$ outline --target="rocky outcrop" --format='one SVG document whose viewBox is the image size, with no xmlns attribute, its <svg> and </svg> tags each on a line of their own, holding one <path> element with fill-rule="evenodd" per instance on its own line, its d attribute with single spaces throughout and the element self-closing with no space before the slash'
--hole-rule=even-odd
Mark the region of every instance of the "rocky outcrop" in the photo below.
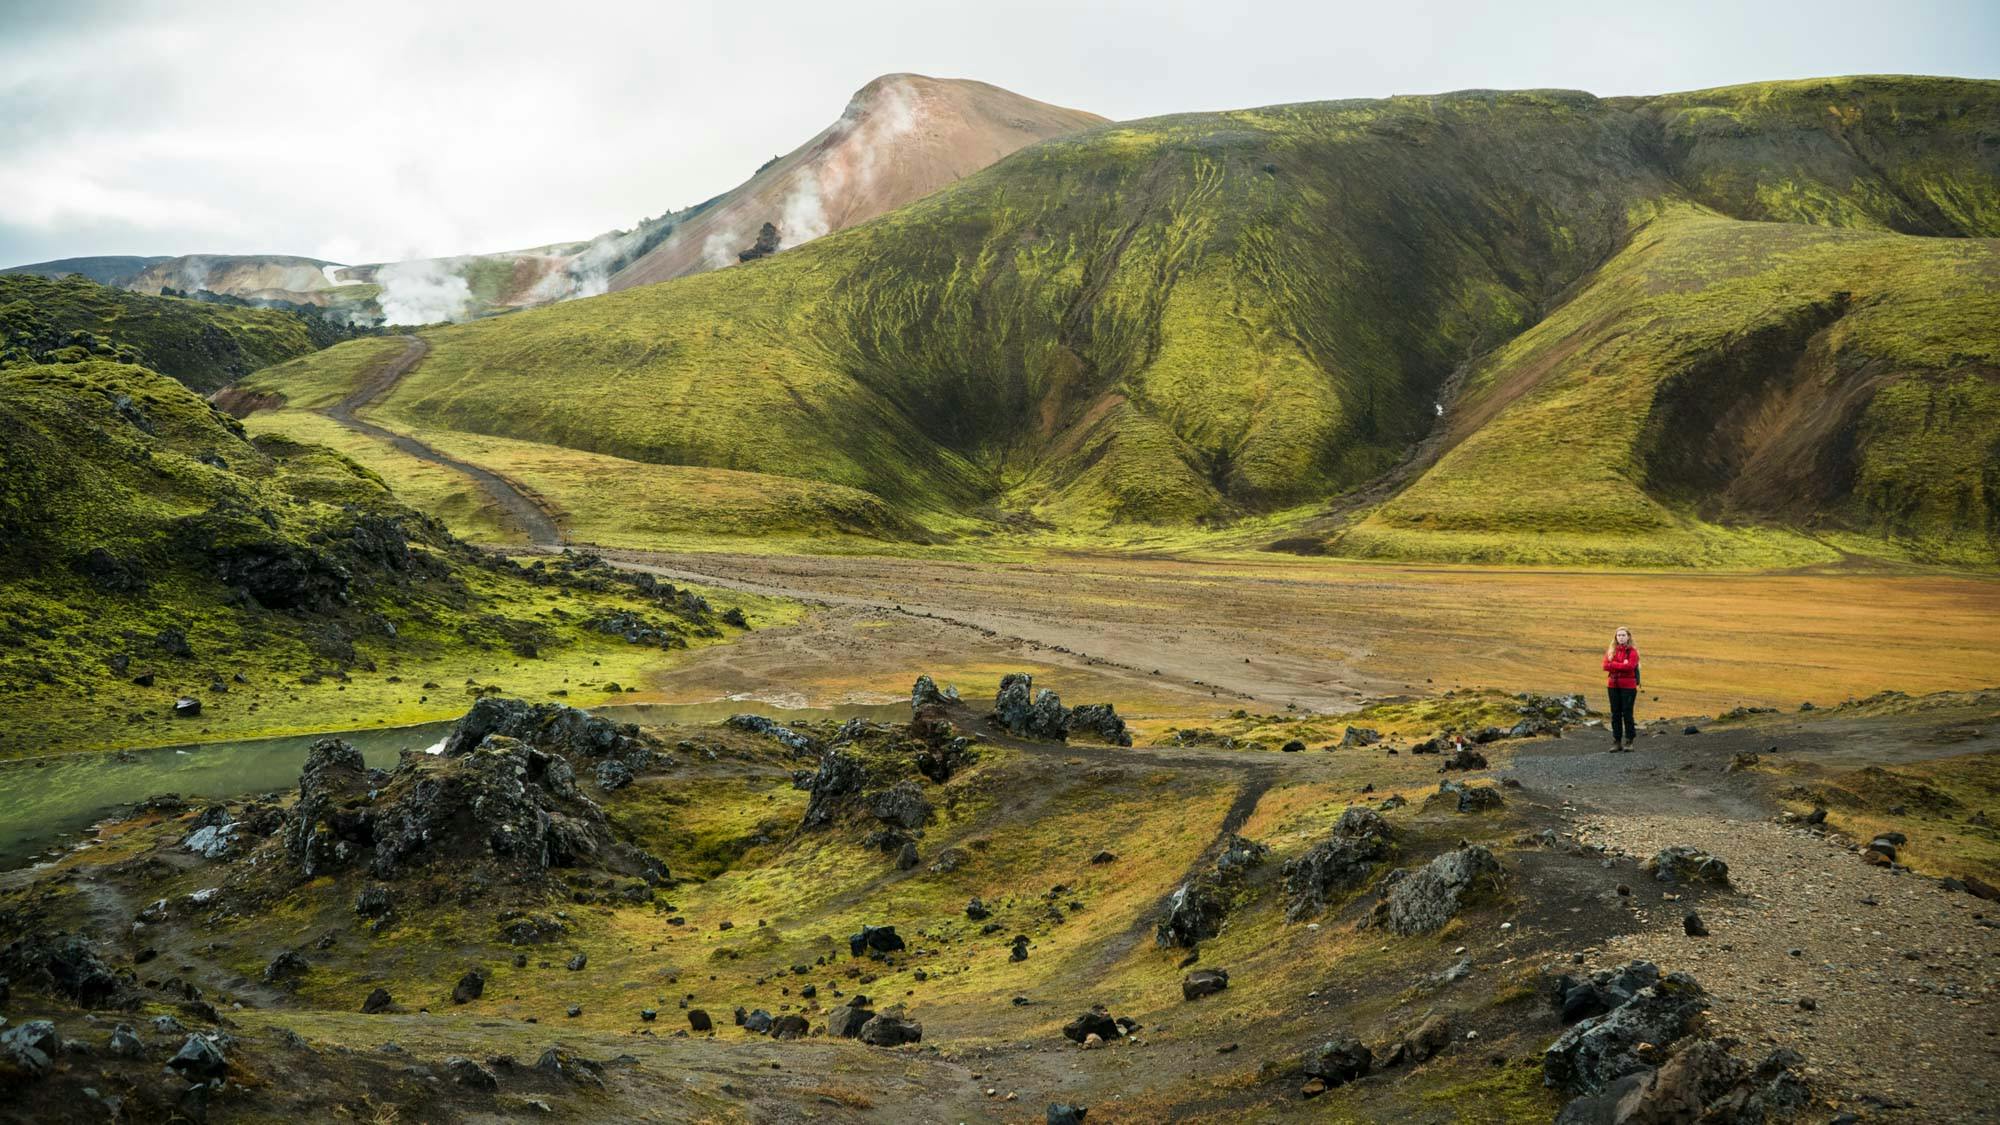
<svg viewBox="0 0 2000 1125">
<path fill-rule="evenodd" d="M 1502 868 L 1489 849 L 1481 845 L 1473 845 L 1439 855 L 1424 867 L 1395 883 L 1380 910 L 1383 924 L 1399 935 L 1410 936 L 1434 932 L 1456 916 L 1466 898 L 1483 886 L 1499 882 Z"/>
<path fill-rule="evenodd" d="M 922 1035 L 921 1024 L 907 1017 L 900 1004 L 876 1014 L 859 1027 L 856 1037 L 862 1042 L 879 1047 L 893 1047 L 921 1041 Z"/>
<path fill-rule="evenodd" d="M 1130 746 L 1131 739 L 1123 721 L 1110 703 L 1087 704 L 1072 711 L 1064 708 L 1057 693 L 1048 689 L 1035 690 L 1030 673 L 1009 673 L 1002 678 L 989 721 L 1018 737 L 1064 742 L 1073 732 L 1087 733 L 1115 745 Z"/>
<path fill-rule="evenodd" d="M 467 754 L 491 735 L 502 735 L 519 740 L 543 752 L 563 755 L 574 760 L 609 758 L 628 759 L 638 754 L 642 761 L 656 745 L 633 724 L 620 724 L 566 705 L 550 703 L 531 704 L 519 699 L 491 696 L 478 700 L 446 735 L 441 754 L 448 757 Z"/>
<path fill-rule="evenodd" d="M 457 726 L 440 754 L 407 753 L 392 772 L 368 771 L 357 750 L 334 738 L 313 745 L 301 774 L 300 798 L 283 830 L 285 845 L 303 875 L 310 877 L 361 864 L 377 879 L 393 880 L 415 867 L 451 862 L 512 879 L 538 876 L 549 868 L 593 865 L 658 882 L 667 876 L 664 864 L 615 838 L 601 809 L 578 790 L 568 758 L 489 730 L 495 726 L 537 730 L 555 745 L 619 749 L 627 736 L 613 726 L 580 721 L 558 709 L 490 707 L 485 699 Z"/>
<path fill-rule="evenodd" d="M 10 987 L 67 999 L 87 1008 L 132 1007 L 125 980 L 104 961 L 85 937 L 60 932 L 52 933 L 30 929 L 0 948 L 0 996 Z M 0 929 L 12 929 L 19 919 L 0 914 Z"/>
<path fill-rule="evenodd" d="M 1343 1085 L 1366 1075 L 1373 1064 L 1372 1051 L 1359 1040 L 1350 1036 L 1343 1036 L 1326 1041 L 1306 1052 L 1303 1061 L 1303 1071 L 1308 1077 L 1322 1081 L 1328 1089 Z"/>
<path fill-rule="evenodd" d="M 1361 807 L 1349 807 L 1337 821 L 1331 838 L 1312 847 L 1304 855 L 1286 862 L 1280 869 L 1283 880 L 1287 920 L 1297 922 L 1320 914 L 1330 896 L 1362 885 L 1392 850 L 1391 828 L 1377 811 Z"/>
<path fill-rule="evenodd" d="M 1133 744 L 1132 737 L 1123 719 L 1117 714 L 1111 703 L 1083 704 L 1070 712 L 1067 731 L 1072 735 L 1083 734 L 1095 740 L 1127 748 Z"/>
<path fill-rule="evenodd" d="M 1544 1082 L 1548 1086 L 1576 1093 L 1596 1093 L 1620 1078 L 1651 1068 L 1650 1058 L 1688 1034 L 1709 1002 L 1699 983 L 1683 972 L 1657 978 L 1657 969 L 1647 963 L 1632 963 L 1612 971 L 1612 982 L 1603 985 L 1607 990 L 1640 985 L 1608 1012 L 1584 1018 L 1565 1031 L 1544 1053 Z"/>
<path fill-rule="evenodd" d="M 1496 787 L 1467 785 L 1454 780 L 1447 780 L 1440 783 L 1438 791 L 1426 798 L 1425 807 L 1447 806 L 1460 813 L 1475 814 L 1503 807 L 1505 803 Z"/>
<path fill-rule="evenodd" d="M 1192 948 L 1218 933 L 1247 873 L 1263 863 L 1268 850 L 1264 845 L 1231 834 L 1208 869 L 1187 880 L 1168 897 L 1165 913 L 1156 929 L 1156 944 L 1163 948 Z"/>
<path fill-rule="evenodd" d="M 1602 1092 L 1573 1099 L 1558 1115 L 1557 1125 L 1664 1125 L 1689 1121 L 1746 1123 L 1782 1119 L 1807 1105 L 1811 1092 L 1797 1070 L 1804 1061 L 1796 1052 L 1779 1047 L 1754 1066 L 1733 1054 L 1720 1040 L 1702 1039 L 1686 1046 L 1660 1067 L 1629 1074 L 1609 1084 Z"/>
</svg>

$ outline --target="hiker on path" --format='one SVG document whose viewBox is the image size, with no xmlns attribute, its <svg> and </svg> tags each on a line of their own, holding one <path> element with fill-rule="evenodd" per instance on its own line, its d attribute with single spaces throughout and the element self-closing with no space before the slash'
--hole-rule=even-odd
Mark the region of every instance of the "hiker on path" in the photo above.
<svg viewBox="0 0 2000 1125">
<path fill-rule="evenodd" d="M 1636 738 L 1634 711 L 1640 680 L 1640 656 L 1633 642 L 1630 629 L 1622 626 L 1616 629 L 1612 643 L 1605 652 L 1602 666 L 1607 674 L 1607 686 L 1611 710 L 1611 729 L 1615 739 L 1611 752 L 1629 751 Z"/>
</svg>

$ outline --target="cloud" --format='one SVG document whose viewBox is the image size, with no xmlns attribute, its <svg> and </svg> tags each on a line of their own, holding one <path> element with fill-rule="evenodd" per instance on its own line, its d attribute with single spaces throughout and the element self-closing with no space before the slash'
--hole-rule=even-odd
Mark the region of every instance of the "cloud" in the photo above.
<svg viewBox="0 0 2000 1125">
<path fill-rule="evenodd" d="M 551 9 L 519 0 L 345 1 L 327 6 L 212 0 L 196 4 L 0 3 L 0 264 L 90 253 L 313 253 L 359 263 L 486 252 L 579 239 L 706 199 L 742 181 L 768 156 L 815 134 L 855 89 L 877 75 L 904 71 L 980 79 L 1041 99 L 1119 117 L 1475 87 L 1570 86 L 1609 94 L 1656 92 L 1767 78 L 1887 72 L 2000 76 L 2000 4 L 1910 2 L 1885 22 L 1877 6 L 1852 0 L 1742 6 L 1698 0 L 1664 20 L 1656 8 L 1563 2 L 1524 7 L 1426 1 L 1365 9 L 1300 1 L 1253 4 L 1227 22 L 1193 2 L 1058 4 L 1036 0 L 914 9 L 891 0 L 655 3 L 621 0 Z M 875 170 L 863 159 L 788 199 L 789 243 L 840 218 L 841 195 Z"/>
</svg>

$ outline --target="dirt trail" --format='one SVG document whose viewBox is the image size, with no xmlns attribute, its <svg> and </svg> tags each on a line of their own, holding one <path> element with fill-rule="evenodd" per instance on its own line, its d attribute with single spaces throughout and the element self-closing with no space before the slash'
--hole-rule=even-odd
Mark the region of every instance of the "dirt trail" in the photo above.
<svg viewBox="0 0 2000 1125">
<path fill-rule="evenodd" d="M 539 502 L 498 474 L 442 453 L 425 444 L 356 417 L 354 412 L 386 394 L 426 356 L 430 346 L 418 336 L 406 336 L 406 350 L 370 373 L 351 395 L 321 412 L 324 416 L 354 431 L 389 444 L 418 459 L 463 473 L 485 490 L 526 533 L 535 547 L 559 547 L 563 537 L 553 515 Z"/>
</svg>

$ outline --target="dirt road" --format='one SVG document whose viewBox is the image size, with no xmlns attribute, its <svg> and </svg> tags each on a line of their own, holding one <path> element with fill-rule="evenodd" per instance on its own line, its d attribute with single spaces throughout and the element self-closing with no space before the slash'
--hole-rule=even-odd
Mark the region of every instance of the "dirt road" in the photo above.
<svg viewBox="0 0 2000 1125">
<path fill-rule="evenodd" d="M 511 482 L 489 470 L 446 455 L 421 442 L 356 417 L 355 412 L 387 393 L 427 355 L 430 346 L 418 336 L 406 336 L 406 350 L 370 374 L 348 397 L 320 413 L 349 429 L 387 443 L 418 459 L 458 471 L 472 479 L 500 505 L 507 515 L 524 529 L 531 543 L 538 547 L 556 547 L 563 539 L 555 519 L 540 502 Z"/>
</svg>

